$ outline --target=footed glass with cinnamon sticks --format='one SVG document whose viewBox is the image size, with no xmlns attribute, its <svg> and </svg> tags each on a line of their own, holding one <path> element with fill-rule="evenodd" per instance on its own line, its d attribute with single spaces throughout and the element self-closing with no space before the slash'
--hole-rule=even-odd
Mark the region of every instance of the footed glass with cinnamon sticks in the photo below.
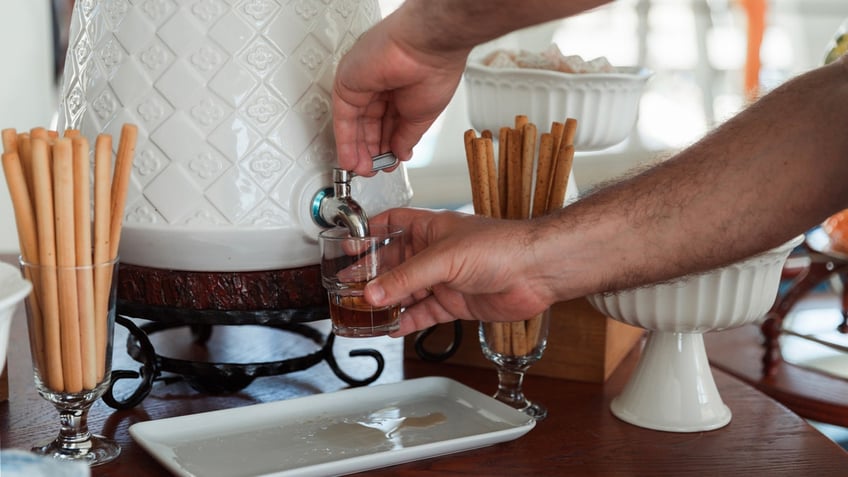
<svg viewBox="0 0 848 477">
<path fill-rule="evenodd" d="M 538 135 L 537 127 L 523 115 L 516 115 L 514 127 L 501 127 L 497 136 L 498 149 L 497 162 L 495 158 L 494 133 L 484 129 L 478 138 L 474 130 L 466 131 L 464 139 L 470 179 L 475 214 L 504 219 L 527 219 L 547 214 L 563 206 L 574 156 L 574 141 L 577 121 L 571 117 L 562 122 L 553 122 L 549 131 Z M 496 365 L 498 373 L 498 388 L 495 398 L 539 420 L 547 416 L 547 411 L 543 405 L 527 400 L 522 391 L 524 376 L 530 366 L 542 358 L 547 341 L 549 313 L 548 309 L 537 316 L 514 322 L 480 322 L 479 339 L 484 356 Z"/>
</svg>

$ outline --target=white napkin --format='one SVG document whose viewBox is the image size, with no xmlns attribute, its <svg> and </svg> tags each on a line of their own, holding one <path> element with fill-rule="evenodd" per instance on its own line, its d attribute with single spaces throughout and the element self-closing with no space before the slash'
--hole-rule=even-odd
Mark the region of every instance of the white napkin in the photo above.
<svg viewBox="0 0 848 477">
<path fill-rule="evenodd" d="M 90 468 L 86 462 L 62 461 L 25 451 L 14 449 L 0 450 L 0 474 L 4 477 L 91 477 Z"/>
</svg>

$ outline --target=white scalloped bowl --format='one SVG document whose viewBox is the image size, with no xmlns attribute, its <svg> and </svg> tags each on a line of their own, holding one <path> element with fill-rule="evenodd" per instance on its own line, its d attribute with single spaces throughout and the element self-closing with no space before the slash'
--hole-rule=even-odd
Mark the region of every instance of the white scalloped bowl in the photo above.
<svg viewBox="0 0 848 477">
<path fill-rule="evenodd" d="M 749 323 L 762 317 L 774 303 L 779 284 L 782 267 L 791 250 L 803 241 L 803 235 L 766 252 L 733 264 L 700 274 L 683 277 L 672 281 L 610 293 L 595 294 L 587 297 L 594 307 L 611 318 L 649 330 L 669 332 L 692 332 L 696 333 L 728 329 Z"/>
<path fill-rule="evenodd" d="M 754 322 L 763 317 L 773 305 L 777 294 L 782 268 L 791 250 L 802 242 L 805 237 L 799 236 L 769 251 L 721 268 L 667 282 L 610 293 L 603 293 L 587 296 L 588 301 L 603 314 L 620 321 L 647 329 L 649 333 L 636 369 L 620 395 L 613 399 L 610 406 L 612 413 L 623 421 L 645 428 L 673 432 L 700 432 L 720 428 L 730 422 L 732 413 L 722 400 L 715 385 L 704 346 L 703 333 L 731 328 Z"/>
<path fill-rule="evenodd" d="M 17 305 L 30 293 L 32 286 L 30 282 L 21 277 L 21 272 L 15 267 L 5 263 L 0 263 L 0 374 L 2 374 L 6 359 L 11 324 Z"/>
<path fill-rule="evenodd" d="M 618 73 L 590 73 L 570 74 L 547 70 L 523 68 L 493 68 L 480 64 L 478 60 L 471 60 L 466 67 L 465 74 L 469 112 L 472 126 L 478 130 L 498 131 L 500 127 L 513 124 L 515 116 L 519 114 L 527 115 L 530 121 L 547 130 L 553 121 L 561 122 L 570 117 L 578 120 L 575 149 L 579 151 L 599 150 L 618 144 L 628 136 L 637 120 L 640 100 L 652 72 L 641 67 L 619 67 Z"/>
</svg>

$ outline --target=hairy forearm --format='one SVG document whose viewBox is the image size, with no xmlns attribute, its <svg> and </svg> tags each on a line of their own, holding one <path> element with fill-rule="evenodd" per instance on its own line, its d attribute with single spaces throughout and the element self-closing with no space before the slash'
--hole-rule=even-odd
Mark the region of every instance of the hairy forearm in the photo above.
<svg viewBox="0 0 848 477">
<path fill-rule="evenodd" d="M 469 51 L 476 45 L 493 39 L 515 30 L 576 14 L 610 2 L 610 0 L 412 0 L 407 0 L 396 13 L 403 19 L 404 30 L 416 47 L 430 52 Z"/>
<path fill-rule="evenodd" d="M 539 247 L 560 250 L 551 257 L 562 257 L 561 274 L 553 286 L 562 300 L 587 293 L 649 283 L 720 266 L 773 247 L 801 233 L 833 213 L 848 206 L 848 135 L 844 134 L 848 119 L 848 65 L 841 63 L 822 68 L 791 80 L 691 147 L 646 172 L 588 196 L 540 225 L 544 232 Z M 567 283 L 572 276 L 572 283 L 582 283 L 578 288 Z"/>
</svg>

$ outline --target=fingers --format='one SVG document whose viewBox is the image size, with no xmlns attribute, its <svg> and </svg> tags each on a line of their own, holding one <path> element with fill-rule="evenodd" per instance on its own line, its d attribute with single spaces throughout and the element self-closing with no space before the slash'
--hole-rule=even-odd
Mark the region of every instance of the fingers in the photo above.
<svg viewBox="0 0 848 477">
<path fill-rule="evenodd" d="M 424 250 L 398 266 L 382 274 L 370 282 L 365 286 L 365 298 L 375 306 L 385 306 L 395 303 L 399 303 L 413 296 L 416 291 L 422 290 L 434 284 L 448 281 L 445 272 L 449 267 L 444 258 Z"/>
<path fill-rule="evenodd" d="M 456 317 L 443 307 L 436 296 L 432 295 L 406 309 L 401 313 L 400 328 L 390 336 L 399 337 L 404 336 L 417 331 L 423 330 L 437 324 L 450 322 L 456 320 Z"/>
</svg>

